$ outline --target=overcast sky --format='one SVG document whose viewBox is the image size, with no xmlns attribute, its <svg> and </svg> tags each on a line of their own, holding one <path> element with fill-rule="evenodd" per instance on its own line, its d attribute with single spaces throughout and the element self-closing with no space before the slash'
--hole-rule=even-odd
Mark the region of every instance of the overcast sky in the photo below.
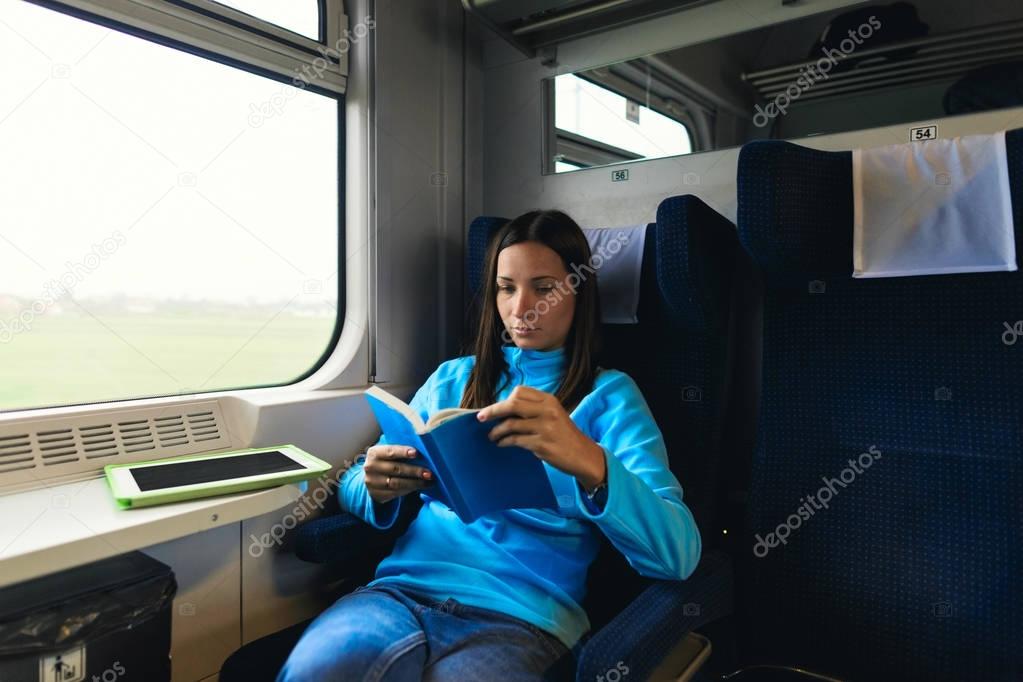
<svg viewBox="0 0 1023 682">
<path fill-rule="evenodd" d="M 37 298 L 47 280 L 57 279 L 118 230 L 124 241 L 74 288 L 76 298 L 118 293 L 155 298 L 203 298 L 272 301 L 291 299 L 310 280 L 323 280 L 326 293 L 336 290 L 338 153 L 336 101 L 95 25 L 19 0 L 0 1 L 0 159 L 0 293 Z M 276 22 L 301 31 L 315 25 L 315 0 L 231 0 L 225 3 L 240 8 L 273 7 Z M 267 116 L 261 105 L 273 101 L 284 108 Z"/>
</svg>

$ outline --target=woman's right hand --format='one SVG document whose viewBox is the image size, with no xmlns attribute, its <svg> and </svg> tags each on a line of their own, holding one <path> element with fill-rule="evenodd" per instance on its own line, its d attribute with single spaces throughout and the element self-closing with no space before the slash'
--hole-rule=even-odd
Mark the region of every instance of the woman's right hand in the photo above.
<svg viewBox="0 0 1023 682">
<path fill-rule="evenodd" d="M 398 445 L 375 445 L 368 449 L 363 467 L 364 481 L 371 498 L 375 501 L 382 504 L 416 491 L 429 487 L 435 482 L 432 472 L 424 468 L 410 464 L 407 461 L 416 457 L 416 450 L 408 446 Z"/>
</svg>

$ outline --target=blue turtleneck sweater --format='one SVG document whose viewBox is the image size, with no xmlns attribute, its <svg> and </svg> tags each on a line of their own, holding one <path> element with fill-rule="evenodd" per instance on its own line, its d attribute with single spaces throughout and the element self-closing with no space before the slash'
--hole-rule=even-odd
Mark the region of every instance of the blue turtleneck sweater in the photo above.
<svg viewBox="0 0 1023 682">
<path fill-rule="evenodd" d="M 465 604 L 511 614 L 552 633 L 571 648 L 590 627 L 582 606 L 587 570 L 597 552 L 602 532 L 640 574 L 661 579 L 685 579 L 695 569 L 701 554 L 701 540 L 692 515 L 683 502 L 680 484 L 668 468 L 664 440 L 638 387 L 628 375 L 616 370 L 599 370 L 592 390 L 569 415 L 577 426 L 603 448 L 607 463 L 607 497 L 602 510 L 594 506 L 574 478 L 544 463 L 559 503 L 559 510 L 523 509 L 491 513 L 465 525 L 447 506 L 422 491 L 423 507 L 389 556 L 380 563 L 371 584 L 395 584 L 440 600 L 453 598 Z M 515 386 L 523 384 L 554 394 L 566 365 L 565 348 L 542 351 L 506 346 L 502 350 L 509 366 L 510 380 L 502 385 L 498 400 L 507 398 Z M 409 402 L 425 420 L 439 409 L 459 406 L 475 357 L 467 356 L 443 362 Z M 396 521 L 401 498 L 380 505 L 369 498 L 360 461 L 342 477 L 340 487 L 342 507 L 384 530 Z M 388 444 L 383 436 L 377 444 Z"/>
</svg>

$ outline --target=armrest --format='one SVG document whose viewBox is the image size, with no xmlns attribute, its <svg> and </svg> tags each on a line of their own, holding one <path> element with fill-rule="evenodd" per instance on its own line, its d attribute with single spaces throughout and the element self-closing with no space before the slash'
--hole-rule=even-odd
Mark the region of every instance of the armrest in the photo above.
<svg viewBox="0 0 1023 682">
<path fill-rule="evenodd" d="M 295 529 L 295 554 L 301 560 L 314 563 L 330 563 L 354 560 L 366 554 L 366 550 L 375 547 L 380 541 L 382 533 L 359 518 L 347 512 L 340 512 L 333 515 L 322 517 L 308 522 Z"/>
<path fill-rule="evenodd" d="M 707 552 L 692 575 L 686 581 L 655 581 L 603 628 L 591 636 L 580 651 L 576 679 L 581 682 L 599 679 L 620 664 L 628 666 L 630 679 L 645 680 L 672 648 L 692 630 L 731 614 L 733 609 L 733 571 L 730 558 L 719 552 Z"/>
<path fill-rule="evenodd" d="M 395 524 L 386 531 L 378 530 L 353 514 L 342 511 L 336 514 L 320 517 L 295 528 L 295 554 L 301 560 L 313 563 L 339 563 L 346 567 L 360 567 L 368 561 L 378 560 L 389 553 L 394 543 L 406 530 L 421 506 L 419 495 L 409 495 L 404 499 Z"/>
</svg>

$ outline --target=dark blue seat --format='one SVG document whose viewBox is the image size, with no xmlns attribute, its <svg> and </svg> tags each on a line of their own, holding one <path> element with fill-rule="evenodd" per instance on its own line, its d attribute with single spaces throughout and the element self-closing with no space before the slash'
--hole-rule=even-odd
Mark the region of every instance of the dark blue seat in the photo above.
<svg viewBox="0 0 1023 682">
<path fill-rule="evenodd" d="M 704 558 L 688 581 L 660 581 L 641 578 L 607 542 L 590 571 L 585 608 L 594 628 L 579 652 L 576 680 L 592 680 L 626 663 L 630 679 L 644 680 L 690 631 L 731 614 L 732 563 L 721 553 L 710 550 L 716 538 L 714 492 L 717 487 L 717 452 L 726 397 L 731 269 L 740 249 L 733 225 L 693 196 L 666 199 L 657 210 L 657 223 L 647 226 L 637 325 L 602 325 L 604 348 L 600 365 L 625 371 L 638 383 L 665 437 L 673 469 L 682 484 L 687 503 L 696 516 L 704 539 Z M 388 533 L 380 533 L 345 512 L 311 521 L 295 530 L 295 553 L 304 560 L 333 564 L 341 572 L 365 578 L 418 511 L 418 504 L 402 505 L 404 518 Z M 483 257 L 489 239 L 506 220 L 480 217 L 471 224 L 466 252 L 466 270 L 471 292 L 479 291 Z M 252 663 L 261 651 L 285 648 L 302 634 L 298 627 L 241 648 L 225 665 L 226 682 L 256 668 L 273 665 Z"/>
<path fill-rule="evenodd" d="M 758 442 L 753 464 L 747 550 L 737 606 L 744 627 L 740 650 L 744 661 L 798 666 L 849 680 L 1023 680 L 1023 474 L 1023 345 L 1003 343 L 1004 325 L 1023 318 L 1023 275 L 1017 272 L 874 279 L 852 279 L 853 202 L 850 152 L 822 152 L 779 141 L 757 141 L 741 149 L 738 174 L 738 235 L 764 276 L 763 379 Z M 1023 130 L 1007 134 L 1017 252 L 1023 252 Z"/>
</svg>

